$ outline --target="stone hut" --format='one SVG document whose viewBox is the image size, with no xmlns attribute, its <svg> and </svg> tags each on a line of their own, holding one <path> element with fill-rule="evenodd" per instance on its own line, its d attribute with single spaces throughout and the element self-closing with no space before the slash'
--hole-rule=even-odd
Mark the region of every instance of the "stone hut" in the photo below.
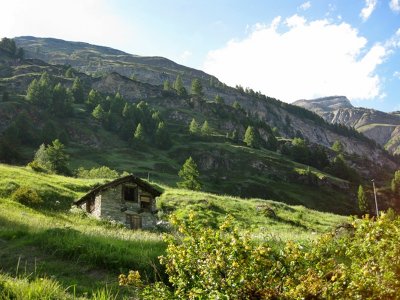
<svg viewBox="0 0 400 300">
<path fill-rule="evenodd" d="M 156 224 L 156 198 L 162 194 L 149 184 L 139 178 L 132 175 L 129 175 L 102 185 L 94 189 L 75 202 L 75 205 L 81 208 L 90 214 L 98 218 L 112 220 L 124 224 L 127 228 L 134 229 L 144 228 L 145 229 L 152 229 Z"/>
</svg>

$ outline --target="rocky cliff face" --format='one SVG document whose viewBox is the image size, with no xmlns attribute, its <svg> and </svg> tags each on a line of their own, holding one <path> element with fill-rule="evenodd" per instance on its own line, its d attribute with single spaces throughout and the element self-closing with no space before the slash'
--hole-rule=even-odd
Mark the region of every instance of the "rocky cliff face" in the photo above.
<svg viewBox="0 0 400 300">
<path fill-rule="evenodd" d="M 353 107 L 350 102 L 346 97 L 341 96 L 339 97 L 329 97 L 310 100 L 299 100 L 293 103 L 293 104 L 310 110 L 318 114 L 328 122 L 334 124 L 342 124 L 354 128 L 376 142 L 384 147 L 390 152 L 396 154 L 400 154 L 400 118 L 399 114 L 393 113 L 386 113 L 372 109 Z"/>
</svg>

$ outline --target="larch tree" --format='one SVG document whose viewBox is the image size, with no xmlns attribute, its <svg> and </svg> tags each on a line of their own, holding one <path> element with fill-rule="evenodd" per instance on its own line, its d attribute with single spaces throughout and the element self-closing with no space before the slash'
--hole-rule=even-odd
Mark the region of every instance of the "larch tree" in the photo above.
<svg viewBox="0 0 400 300">
<path fill-rule="evenodd" d="M 198 133 L 199 131 L 199 125 L 195 119 L 193 118 L 189 126 L 189 133 L 193 135 Z"/>
<path fill-rule="evenodd" d="M 176 91 L 179 96 L 186 96 L 187 94 L 186 88 L 184 87 L 182 79 L 180 75 L 178 75 L 174 83 L 173 87 Z"/>
<path fill-rule="evenodd" d="M 254 148 L 258 147 L 258 140 L 256 131 L 254 127 L 250 126 L 248 126 L 245 133 L 243 141 L 247 146 Z"/>
<path fill-rule="evenodd" d="M 134 135 L 134 139 L 137 141 L 143 141 L 141 142 L 145 141 L 145 134 L 144 129 L 141 123 L 139 123 L 136 128 Z"/>
<path fill-rule="evenodd" d="M 71 91 L 73 95 L 75 103 L 83 103 L 85 99 L 84 98 L 84 91 L 80 80 L 77 76 L 74 81 L 72 86 Z"/>
<path fill-rule="evenodd" d="M 202 136 L 207 136 L 212 134 L 212 130 L 208 123 L 207 119 L 203 124 L 200 131 Z"/>
<path fill-rule="evenodd" d="M 185 162 L 182 167 L 178 174 L 181 179 L 181 181 L 177 183 L 178 187 L 196 191 L 200 190 L 202 186 L 200 181 L 199 178 L 200 176 L 197 165 L 194 160 L 190 156 Z"/>
<path fill-rule="evenodd" d="M 203 88 L 199 79 L 196 78 L 192 80 L 191 89 L 191 94 L 193 95 L 202 96 L 203 94 Z"/>
<path fill-rule="evenodd" d="M 367 213 L 368 211 L 368 202 L 363 188 L 362 185 L 359 185 L 357 194 L 358 204 L 359 209 L 361 213 Z"/>
</svg>

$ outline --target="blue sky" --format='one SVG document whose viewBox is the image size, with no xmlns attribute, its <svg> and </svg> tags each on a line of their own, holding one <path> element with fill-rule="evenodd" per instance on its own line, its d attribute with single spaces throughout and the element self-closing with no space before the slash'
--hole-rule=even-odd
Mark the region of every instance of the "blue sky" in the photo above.
<svg viewBox="0 0 400 300">
<path fill-rule="evenodd" d="M 88 42 L 120 49 L 133 54 L 164 56 L 182 64 L 204 70 L 230 85 L 240 84 L 287 102 L 331 95 L 346 95 L 357 106 L 369 107 L 385 111 L 400 110 L 400 0 L 334 0 L 330 1 L 314 0 L 307 1 L 287 0 L 274 1 L 262 0 L 241 1 L 237 0 L 185 0 L 83 0 L 77 1 L 55 0 L 2 0 L 0 6 L 6 12 L 0 20 L 0 37 L 11 37 L 23 35 L 30 35 Z"/>
</svg>

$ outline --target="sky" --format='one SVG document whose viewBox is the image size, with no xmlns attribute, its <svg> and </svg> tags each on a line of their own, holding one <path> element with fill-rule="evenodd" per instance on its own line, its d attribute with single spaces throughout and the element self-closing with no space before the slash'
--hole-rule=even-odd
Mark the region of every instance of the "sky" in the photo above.
<svg viewBox="0 0 400 300">
<path fill-rule="evenodd" d="M 1 15 L 0 22 L 0 37 L 12 37 L 26 35 L 57 38 L 74 41 L 80 41 L 112 47 L 133 54 L 148 56 L 163 56 L 184 65 L 202 70 L 217 77 L 223 82 L 231 86 L 242 85 L 289 103 L 299 99 L 311 99 L 324 96 L 341 95 L 347 96 L 354 106 L 367 107 L 389 112 L 400 109 L 400 0 L 248 0 L 29 0 L 0 0 Z"/>
</svg>

